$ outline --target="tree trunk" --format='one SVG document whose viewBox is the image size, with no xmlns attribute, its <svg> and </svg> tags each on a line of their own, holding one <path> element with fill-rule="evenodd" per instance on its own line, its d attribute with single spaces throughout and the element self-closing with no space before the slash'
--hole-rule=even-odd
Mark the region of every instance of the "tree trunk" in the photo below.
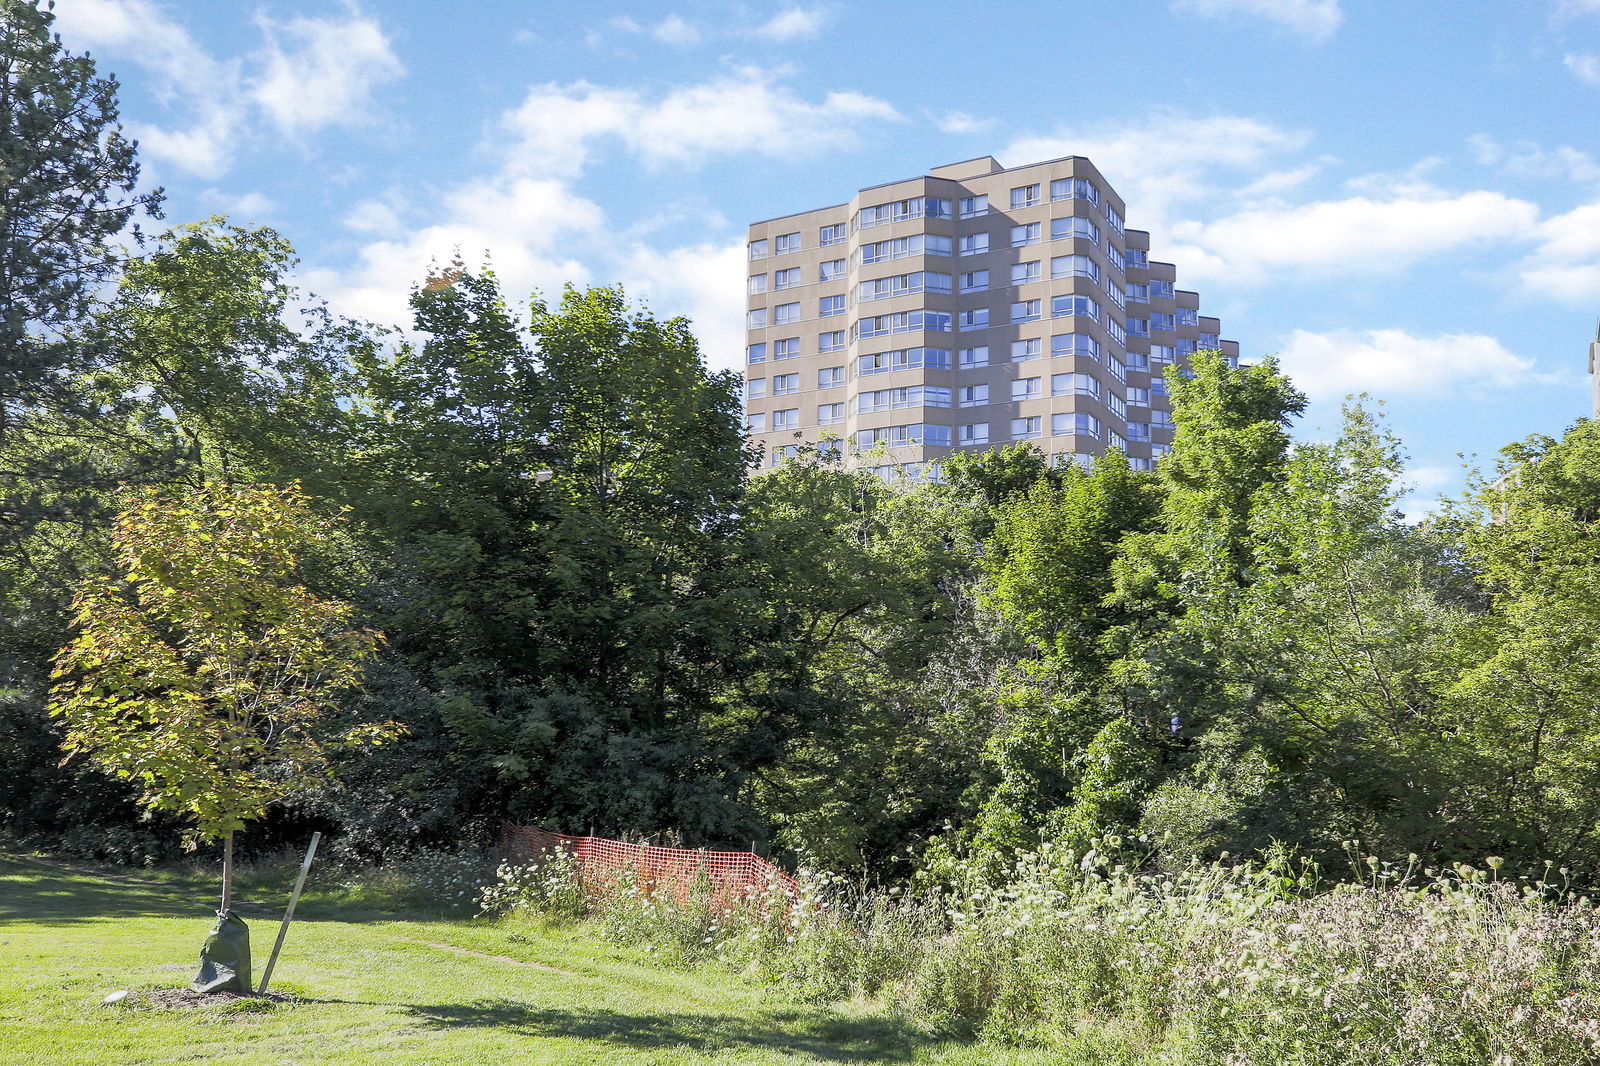
<svg viewBox="0 0 1600 1066">
<path fill-rule="evenodd" d="M 223 864 L 221 912 L 225 913 L 231 909 L 232 897 L 233 851 L 234 831 L 229 831 L 225 837 L 223 856 Z"/>
</svg>

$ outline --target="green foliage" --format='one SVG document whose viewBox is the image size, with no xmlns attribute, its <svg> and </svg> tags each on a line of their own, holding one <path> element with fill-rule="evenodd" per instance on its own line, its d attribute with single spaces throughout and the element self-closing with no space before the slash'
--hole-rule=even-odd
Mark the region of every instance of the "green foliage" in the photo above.
<svg viewBox="0 0 1600 1066">
<path fill-rule="evenodd" d="M 253 488 L 212 482 L 191 493 L 145 494 L 119 515 L 114 535 L 123 577 L 88 580 L 74 599 L 76 635 L 57 657 L 52 711 L 66 722 L 65 750 L 139 786 L 145 807 L 178 814 L 192 824 L 192 840 L 216 840 L 263 816 L 268 806 L 326 773 L 331 748 L 381 741 L 393 730 L 363 724 L 329 736 L 321 720 L 337 707 L 337 696 L 356 686 L 380 636 L 350 624 L 351 605 L 319 598 L 296 582 L 296 556 L 326 530 L 298 489 Z"/>
</svg>

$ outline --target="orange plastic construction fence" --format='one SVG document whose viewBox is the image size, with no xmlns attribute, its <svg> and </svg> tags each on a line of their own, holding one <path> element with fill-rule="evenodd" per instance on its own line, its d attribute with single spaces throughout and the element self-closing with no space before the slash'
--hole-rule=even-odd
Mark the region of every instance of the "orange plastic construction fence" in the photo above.
<svg viewBox="0 0 1600 1066">
<path fill-rule="evenodd" d="M 775 897 L 792 900 L 798 887 L 789 875 L 766 860 L 750 852 L 727 852 L 633 844 L 606 838 L 560 834 L 539 828 L 502 823 L 499 851 L 502 859 L 531 861 L 559 849 L 574 855 L 586 893 L 604 897 L 621 885 L 630 885 L 650 895 L 664 894 L 680 902 L 688 899 L 697 880 L 709 886 L 712 902 L 725 907 L 743 901 L 758 904 Z"/>
</svg>

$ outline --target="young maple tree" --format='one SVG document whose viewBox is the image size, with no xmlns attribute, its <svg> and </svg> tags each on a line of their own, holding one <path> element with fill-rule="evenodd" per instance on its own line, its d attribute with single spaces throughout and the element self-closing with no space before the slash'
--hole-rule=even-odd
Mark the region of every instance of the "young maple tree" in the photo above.
<svg viewBox="0 0 1600 1066">
<path fill-rule="evenodd" d="M 262 817 L 269 805 L 328 775 L 330 755 L 339 748 L 381 742 L 399 732 L 392 722 L 330 729 L 327 720 L 341 694 L 357 687 L 383 636 L 352 624 L 352 605 L 319 597 L 298 581 L 298 554 L 326 534 L 336 520 L 316 516 L 299 486 L 236 485 L 212 481 L 197 489 L 144 491 L 117 518 L 112 536 L 122 576 L 92 579 L 79 586 L 74 601 L 74 639 L 56 655 L 51 712 L 65 721 L 67 758 L 81 754 L 106 771 L 140 786 L 143 806 L 176 814 L 191 824 L 185 843 L 224 841 L 222 911 L 231 905 L 233 835 L 249 821 Z"/>
</svg>

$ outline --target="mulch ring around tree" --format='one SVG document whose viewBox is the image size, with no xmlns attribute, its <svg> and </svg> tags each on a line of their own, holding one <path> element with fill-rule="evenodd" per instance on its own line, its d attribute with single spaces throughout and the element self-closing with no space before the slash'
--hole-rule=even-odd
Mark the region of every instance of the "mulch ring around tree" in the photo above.
<svg viewBox="0 0 1600 1066">
<path fill-rule="evenodd" d="M 301 1002 L 300 997 L 274 992 L 241 994 L 229 992 L 200 993 L 185 987 L 175 988 L 149 989 L 132 993 L 123 1002 L 131 1004 L 147 1005 L 166 1010 L 189 1010 L 225 1008 L 231 1012 L 269 1011 L 285 1005 Z"/>
</svg>

